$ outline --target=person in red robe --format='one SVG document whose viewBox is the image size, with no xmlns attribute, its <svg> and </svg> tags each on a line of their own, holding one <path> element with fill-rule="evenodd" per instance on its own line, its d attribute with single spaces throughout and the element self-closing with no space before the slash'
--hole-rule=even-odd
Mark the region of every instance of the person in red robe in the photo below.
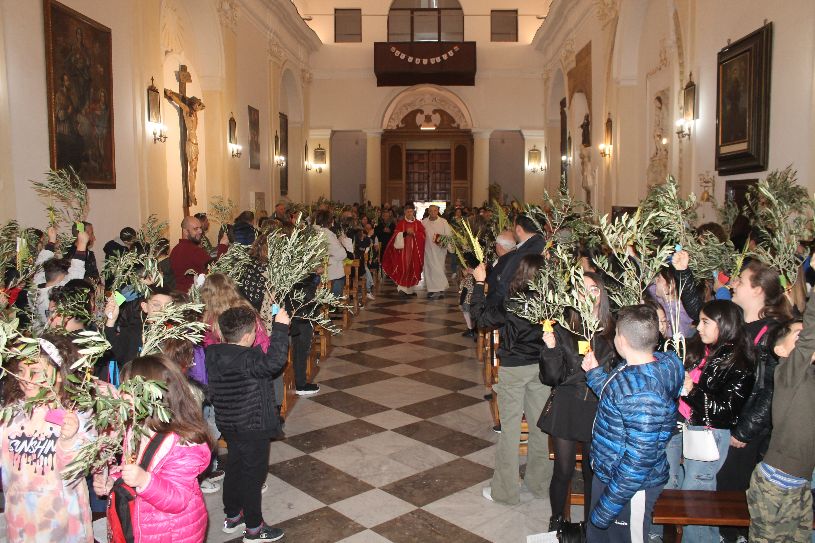
<svg viewBox="0 0 815 543">
<path fill-rule="evenodd" d="M 422 222 L 415 219 L 415 206 L 410 202 L 405 205 L 405 216 L 399 221 L 385 250 L 382 260 L 382 268 L 385 273 L 394 280 L 403 296 L 417 296 L 413 289 L 420 281 L 424 263 L 425 232 Z M 403 248 L 395 248 L 400 245 Z"/>
</svg>

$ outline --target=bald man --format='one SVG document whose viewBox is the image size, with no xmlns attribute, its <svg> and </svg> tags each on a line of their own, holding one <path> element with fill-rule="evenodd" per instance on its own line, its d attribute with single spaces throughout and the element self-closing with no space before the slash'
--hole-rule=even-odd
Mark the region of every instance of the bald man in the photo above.
<svg viewBox="0 0 815 543">
<path fill-rule="evenodd" d="M 201 245 L 203 234 L 203 229 L 201 221 L 193 216 L 186 216 L 181 223 L 182 236 L 178 243 L 172 250 L 170 254 L 170 265 L 178 291 L 187 292 L 192 285 L 195 276 L 186 274 L 188 270 L 193 270 L 196 274 L 205 273 L 208 264 L 213 259 Z M 222 237 L 217 250 L 219 256 L 227 250 Z"/>
</svg>

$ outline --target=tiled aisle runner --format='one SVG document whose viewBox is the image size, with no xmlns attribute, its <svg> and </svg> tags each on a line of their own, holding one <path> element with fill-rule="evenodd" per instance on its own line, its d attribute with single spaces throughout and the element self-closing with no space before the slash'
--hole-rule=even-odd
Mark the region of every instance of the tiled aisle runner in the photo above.
<svg viewBox="0 0 815 543">
<path fill-rule="evenodd" d="M 332 340 L 331 357 L 321 362 L 317 381 L 322 388 L 318 395 L 299 399 L 285 425 L 286 440 L 272 442 L 267 493 L 262 497 L 265 522 L 285 529 L 288 543 L 379 542 L 410 543 L 525 542 L 527 535 L 545 531 L 551 511 L 548 500 L 535 499 L 523 489 L 520 506 L 507 507 L 488 502 L 481 495 L 482 487 L 489 484 L 494 460 L 494 435 L 487 401 L 483 401 L 482 367 L 476 360 L 473 340 L 460 335 L 465 329 L 457 304 L 458 294 L 450 291 L 444 299 L 432 301 L 424 298 L 400 299 L 392 288 L 387 288 L 355 318 L 351 328 Z M 210 514 L 209 542 L 241 541 L 220 531 L 223 518 L 221 492 L 205 496 Z"/>
</svg>

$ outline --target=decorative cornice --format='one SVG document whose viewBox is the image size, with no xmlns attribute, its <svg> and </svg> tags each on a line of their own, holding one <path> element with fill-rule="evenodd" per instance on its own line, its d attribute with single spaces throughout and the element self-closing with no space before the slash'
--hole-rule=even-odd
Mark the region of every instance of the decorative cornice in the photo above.
<svg viewBox="0 0 815 543">
<path fill-rule="evenodd" d="M 616 19 L 619 13 L 619 5 L 618 0 L 594 0 L 595 9 L 597 17 L 600 22 L 604 27 L 613 20 Z"/>
<path fill-rule="evenodd" d="M 233 33 L 237 31 L 238 13 L 238 0 L 218 0 L 217 9 L 222 25 L 230 29 Z"/>
<path fill-rule="evenodd" d="M 283 46 L 286 50 L 290 51 L 292 58 L 301 58 L 317 51 L 322 44 L 317 34 L 306 23 L 291 0 L 238 0 L 249 21 L 267 35 L 272 35 L 276 29 L 284 29 L 305 53 L 300 53 L 289 47 Z"/>
<path fill-rule="evenodd" d="M 309 139 L 328 140 L 331 138 L 332 129 L 328 128 L 322 129 L 309 129 Z"/>
</svg>

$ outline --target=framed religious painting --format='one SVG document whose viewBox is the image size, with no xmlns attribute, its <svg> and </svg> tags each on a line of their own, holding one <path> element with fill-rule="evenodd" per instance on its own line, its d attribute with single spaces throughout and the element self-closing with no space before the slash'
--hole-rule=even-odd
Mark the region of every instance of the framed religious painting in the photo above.
<svg viewBox="0 0 815 543">
<path fill-rule="evenodd" d="M 722 49 L 718 54 L 716 147 L 715 157 L 716 169 L 720 175 L 727 175 L 767 170 L 769 147 L 770 98 L 772 47 L 772 23 L 767 23 L 760 29 Z"/>
<path fill-rule="evenodd" d="M 260 153 L 259 128 L 260 124 L 259 119 L 259 110 L 251 106 L 248 106 L 249 132 L 249 149 L 250 169 L 260 169 Z"/>
<path fill-rule="evenodd" d="M 114 128 L 112 74 L 112 36 L 109 28 L 53 0 L 43 0 L 44 14 L 50 161 L 52 169 L 72 167 L 86 183 L 89 188 L 116 188 L 114 151 Z"/>
</svg>

